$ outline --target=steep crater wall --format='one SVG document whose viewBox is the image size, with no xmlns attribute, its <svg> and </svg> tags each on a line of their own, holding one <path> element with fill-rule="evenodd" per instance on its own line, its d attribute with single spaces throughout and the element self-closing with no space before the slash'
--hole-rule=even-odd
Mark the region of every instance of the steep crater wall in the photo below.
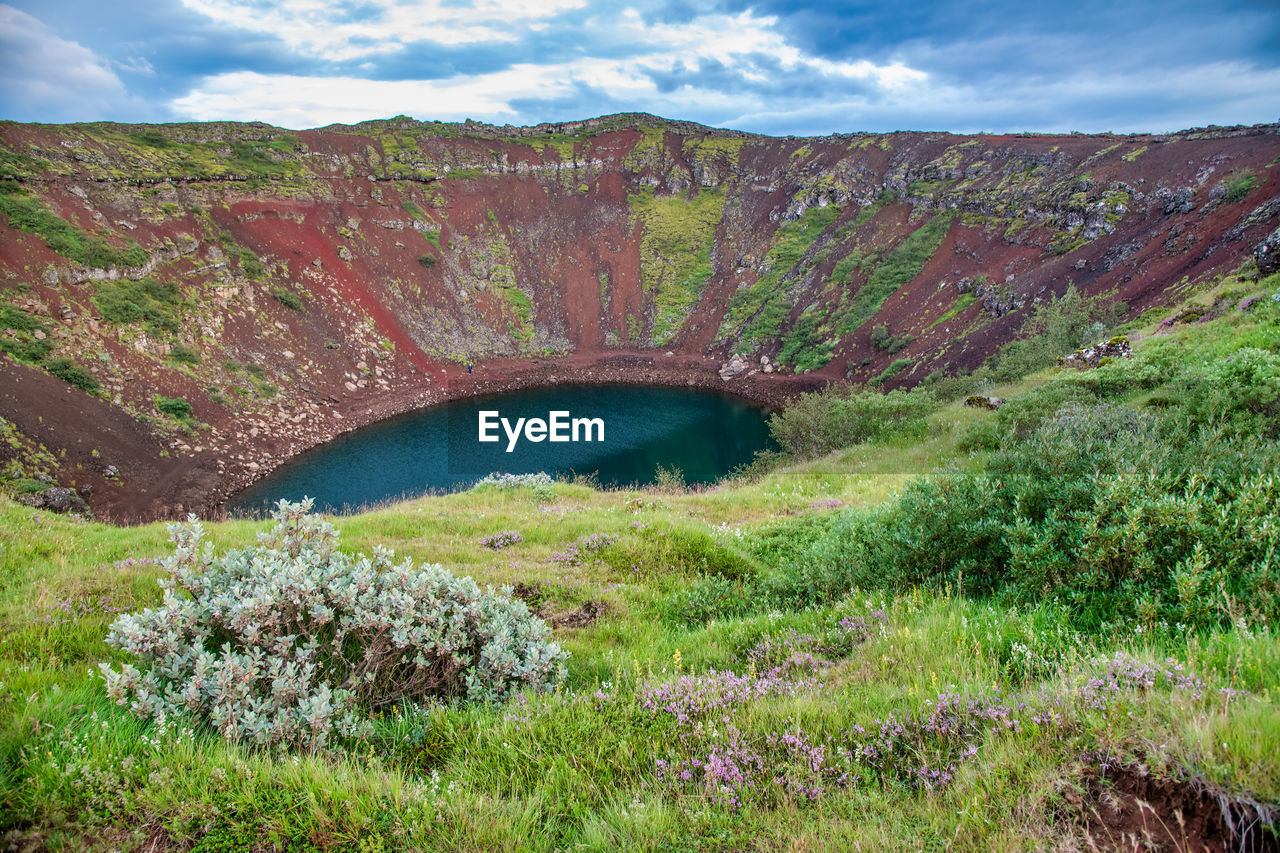
<svg viewBox="0 0 1280 853">
<path fill-rule="evenodd" d="M 93 489 L 87 500 L 102 515 L 129 521 L 215 510 L 220 500 L 291 455 L 355 426 L 407 409 L 484 390 L 572 381 L 622 380 L 718 387 L 771 403 L 832 380 L 865 382 L 905 363 L 886 385 L 914 384 L 932 372 L 973 368 L 1016 335 L 1035 304 L 1075 287 L 1125 303 L 1131 317 L 1173 301 L 1187 288 L 1240 265 L 1280 225 L 1280 138 L 1277 127 L 1213 128 L 1168 135 L 965 136 L 917 133 L 773 139 L 637 114 L 529 128 L 391 120 L 297 132 L 256 124 L 0 126 L 0 377 L 0 456 L 11 471 Z M 881 325 L 901 347 L 872 339 Z"/>
</svg>

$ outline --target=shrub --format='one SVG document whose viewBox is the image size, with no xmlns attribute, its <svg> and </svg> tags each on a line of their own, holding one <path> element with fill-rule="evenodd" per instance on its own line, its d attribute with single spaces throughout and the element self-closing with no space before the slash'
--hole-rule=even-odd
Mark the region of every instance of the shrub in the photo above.
<svg viewBox="0 0 1280 853">
<path fill-rule="evenodd" d="M 803 395 L 781 412 L 770 417 L 769 426 L 772 437 L 790 453 L 801 458 L 809 458 L 870 440 L 896 434 L 914 432 L 923 428 L 924 418 L 935 406 L 934 398 L 927 392 L 916 389 L 909 391 L 897 390 L 884 394 L 872 391 L 855 392 L 851 387 L 831 385 L 821 391 Z"/>
<path fill-rule="evenodd" d="M 873 327 L 870 337 L 870 344 L 874 349 L 887 352 L 891 354 L 895 354 L 910 345 L 915 340 L 911 335 L 905 334 L 896 336 L 891 334 L 887 324 L 882 323 Z"/>
<path fill-rule="evenodd" d="M 194 365 L 199 364 L 201 359 L 199 354 L 196 350 L 180 345 L 175 345 L 170 349 L 169 358 L 174 361 L 183 364 Z"/>
<path fill-rule="evenodd" d="M 283 287 L 277 286 L 271 289 L 271 295 L 287 308 L 294 311 L 304 311 L 304 305 L 300 296 L 293 291 Z"/>
<path fill-rule="evenodd" d="M 550 629 L 520 602 L 480 589 L 471 578 L 457 578 L 438 565 L 392 564 L 392 552 L 377 546 L 372 557 L 338 552 L 338 531 L 310 512 L 311 500 L 296 503 L 281 501 L 274 515 L 276 526 L 252 547 L 215 556 L 198 521 L 169 525 L 176 554 L 161 561 L 170 576 L 160 581 L 166 592 L 161 606 L 120 616 L 109 629 L 108 643 L 135 656 L 139 666 L 100 664 L 110 698 L 140 717 L 163 719 L 186 713 L 229 739 L 318 750 L 332 737 L 356 736 L 368 730 L 367 713 L 394 703 L 438 699 L 498 702 L 525 686 L 544 690 L 562 674 L 565 654 L 549 637 Z"/>
<path fill-rule="evenodd" d="M 85 369 L 68 358 L 63 357 L 46 362 L 44 366 L 46 370 L 74 387 L 89 393 L 94 393 L 100 388 L 99 384 L 95 377 Z"/>
<path fill-rule="evenodd" d="M 1068 404 L 1023 441 L 1011 436 L 980 471 L 944 471 L 912 482 L 889 506 L 846 515 L 781 550 L 762 592 L 789 606 L 828 603 L 855 587 L 891 589 L 918 585 L 954 589 L 1023 608 L 1045 603 L 1065 608 L 1083 630 L 1108 630 L 1131 621 L 1185 628 L 1218 627 L 1246 617 L 1272 622 L 1280 613 L 1280 575 L 1273 556 L 1280 544 L 1280 503 L 1275 494 L 1280 455 L 1274 446 L 1181 419 L 1134 411 L 1120 406 Z"/>
<path fill-rule="evenodd" d="M 1212 360 L 1201 373 L 1186 381 L 1187 410 L 1202 422 L 1222 421 L 1229 430 L 1244 435 L 1264 435 L 1274 438 L 1280 436 L 1280 355 L 1254 347 L 1242 347 L 1229 355 Z"/>
<path fill-rule="evenodd" d="M 1232 174 L 1224 182 L 1225 193 L 1223 198 L 1226 203 L 1234 203 L 1243 200 L 1258 182 L 1257 176 L 1250 171 L 1240 171 Z"/>
<path fill-rule="evenodd" d="M 418 263 L 425 268 L 430 269 L 437 263 L 437 259 L 434 255 L 428 254 L 423 254 L 418 257 Z"/>
<path fill-rule="evenodd" d="M 516 489 L 526 485 L 531 488 L 549 488 L 553 482 L 552 476 L 544 471 L 539 471 L 535 474 L 499 474 L 495 470 L 493 474 L 487 474 L 478 480 L 471 488 L 479 488 L 483 485 L 491 485 L 495 488 L 504 489 Z"/>
<path fill-rule="evenodd" d="M 183 398 L 169 398 L 161 396 L 157 399 L 156 404 L 157 409 L 162 413 L 173 417 L 180 420 L 186 419 L 191 417 L 193 410 L 191 404 Z"/>
<path fill-rule="evenodd" d="M 1062 296 L 1038 305 L 1026 324 L 1026 337 L 1009 342 L 988 359 L 982 371 L 982 378 L 989 378 L 999 382 L 1011 381 L 1057 362 L 1058 357 L 1103 338 L 1107 330 L 1122 322 L 1128 306 L 1121 302 L 1108 302 L 1098 297 L 1086 297 L 1070 284 Z"/>
</svg>

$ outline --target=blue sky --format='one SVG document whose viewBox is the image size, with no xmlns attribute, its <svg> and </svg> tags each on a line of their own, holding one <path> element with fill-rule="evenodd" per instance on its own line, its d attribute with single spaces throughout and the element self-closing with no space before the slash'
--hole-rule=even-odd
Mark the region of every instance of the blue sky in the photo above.
<svg viewBox="0 0 1280 853">
<path fill-rule="evenodd" d="M 258 120 L 296 129 L 405 114 L 416 118 L 530 124 L 633 110 L 777 135 L 891 130 L 1014 131 L 1169 131 L 1193 126 L 1280 121 L 1280 5 L 1274 0 L 1221 2 L 1080 0 L 1067 4 L 1009 0 L 877 3 L 794 0 L 343 0 L 118 0 L 114 2 L 0 1 L 0 118 L 24 121 L 116 121 Z"/>
</svg>

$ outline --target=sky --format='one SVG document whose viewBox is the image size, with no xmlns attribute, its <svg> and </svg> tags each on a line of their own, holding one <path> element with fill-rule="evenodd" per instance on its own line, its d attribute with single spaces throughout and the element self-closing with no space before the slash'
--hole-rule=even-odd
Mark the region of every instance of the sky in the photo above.
<svg viewBox="0 0 1280 853">
<path fill-rule="evenodd" d="M 404 115 L 418 119 L 524 125 L 632 111 L 775 135 L 934 129 L 958 132 L 1164 132 L 1197 126 L 1280 122 L 1280 0 L 1073 0 L 971 0 L 967 2 L 841 2 L 837 0 L 400 0 L 10 0 L 0 3 L 0 119 L 49 122 L 91 121 L 156 122 L 220 120 L 259 121 L 296 129 Z"/>
</svg>

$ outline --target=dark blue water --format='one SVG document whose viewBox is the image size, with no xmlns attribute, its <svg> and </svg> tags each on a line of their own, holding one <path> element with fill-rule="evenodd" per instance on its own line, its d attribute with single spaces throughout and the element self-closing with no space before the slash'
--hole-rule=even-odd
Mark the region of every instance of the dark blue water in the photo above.
<svg viewBox="0 0 1280 853">
<path fill-rule="evenodd" d="M 773 444 L 769 438 L 765 411 L 734 397 L 704 390 L 606 384 L 602 386 L 561 386 L 458 401 L 415 411 L 362 428 L 300 455 L 230 501 L 230 511 L 261 511 L 280 499 L 315 498 L 317 510 L 339 511 L 431 490 L 453 490 L 467 487 L 490 472 L 529 473 L 544 471 L 555 476 L 596 473 L 603 487 L 653 483 L 658 466 L 681 469 L 686 483 L 711 483 Z M 523 431 L 513 450 L 507 453 L 509 439 L 501 425 L 490 433 L 500 439 L 491 443 L 479 442 L 480 411 L 497 411 L 513 428 L 520 417 L 548 420 L 551 411 L 568 411 L 572 418 L 600 418 L 604 424 L 604 441 L 585 441 L 587 429 L 579 429 L 577 442 L 530 441 Z"/>
</svg>

